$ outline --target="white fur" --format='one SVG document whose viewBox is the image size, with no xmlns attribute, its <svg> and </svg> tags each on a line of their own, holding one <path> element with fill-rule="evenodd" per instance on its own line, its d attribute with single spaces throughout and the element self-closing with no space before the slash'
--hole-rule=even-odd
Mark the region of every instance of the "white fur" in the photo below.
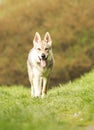
<svg viewBox="0 0 94 130">
<path fill-rule="evenodd" d="M 41 38 L 38 32 L 35 35 L 33 42 L 34 46 L 29 53 L 27 62 L 27 66 L 29 79 L 31 86 L 31 93 L 32 97 L 40 97 L 40 96 L 44 97 L 47 92 L 48 81 L 50 77 L 51 71 L 53 67 L 53 62 L 54 62 L 52 50 L 52 41 L 49 33 L 47 32 L 44 37 L 44 39 L 45 40 L 41 41 Z M 41 65 L 41 60 L 40 58 L 42 57 L 40 57 L 43 52 L 47 57 L 46 64 L 45 68 L 44 69 Z M 37 50 L 37 47 L 41 49 L 42 50 Z M 47 48 L 50 50 L 45 50 L 45 48 Z"/>
</svg>

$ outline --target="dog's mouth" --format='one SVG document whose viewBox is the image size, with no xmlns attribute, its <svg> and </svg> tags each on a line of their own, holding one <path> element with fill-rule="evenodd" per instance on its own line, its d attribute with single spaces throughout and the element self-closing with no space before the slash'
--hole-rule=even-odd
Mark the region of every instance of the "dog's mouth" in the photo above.
<svg viewBox="0 0 94 130">
<path fill-rule="evenodd" d="M 45 68 L 47 64 L 47 57 L 44 58 L 40 58 L 39 56 L 40 63 L 43 68 Z"/>
</svg>

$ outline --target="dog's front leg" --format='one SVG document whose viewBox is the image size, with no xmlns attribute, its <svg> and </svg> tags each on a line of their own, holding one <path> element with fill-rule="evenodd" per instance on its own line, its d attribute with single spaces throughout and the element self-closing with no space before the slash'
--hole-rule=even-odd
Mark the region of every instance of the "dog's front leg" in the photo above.
<svg viewBox="0 0 94 130">
<path fill-rule="evenodd" d="M 42 98 L 47 94 L 47 90 L 48 80 L 46 77 L 43 77 L 43 83 L 42 94 Z"/>
<path fill-rule="evenodd" d="M 36 76 L 33 80 L 34 93 L 35 98 L 36 97 L 39 97 L 41 93 L 41 91 L 40 80 L 39 76 Z"/>
</svg>

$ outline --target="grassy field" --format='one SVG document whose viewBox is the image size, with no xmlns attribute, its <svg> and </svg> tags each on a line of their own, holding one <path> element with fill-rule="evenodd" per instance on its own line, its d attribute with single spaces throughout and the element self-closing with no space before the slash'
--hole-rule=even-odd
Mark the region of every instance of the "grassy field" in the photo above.
<svg viewBox="0 0 94 130">
<path fill-rule="evenodd" d="M 56 88 L 49 90 L 46 98 L 42 99 L 39 98 L 33 99 L 30 96 L 30 89 L 22 86 L 5 87 L 7 86 L 0 87 L 0 130 L 63 130 L 61 129 L 68 130 L 93 130 L 94 128 L 94 69 L 93 71 L 77 80 L 72 83 L 73 82 L 70 82 L 64 85 L 60 85 Z"/>
</svg>

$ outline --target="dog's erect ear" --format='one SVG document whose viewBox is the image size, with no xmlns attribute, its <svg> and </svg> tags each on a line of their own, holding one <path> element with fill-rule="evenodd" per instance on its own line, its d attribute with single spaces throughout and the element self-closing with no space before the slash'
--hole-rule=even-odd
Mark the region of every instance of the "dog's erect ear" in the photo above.
<svg viewBox="0 0 94 130">
<path fill-rule="evenodd" d="M 45 36 L 44 37 L 44 41 L 46 41 L 51 47 L 52 43 L 51 37 L 49 33 L 50 32 L 46 32 Z"/>
<path fill-rule="evenodd" d="M 40 34 L 37 32 L 36 31 L 33 42 L 35 44 L 40 42 L 41 40 Z"/>
</svg>

